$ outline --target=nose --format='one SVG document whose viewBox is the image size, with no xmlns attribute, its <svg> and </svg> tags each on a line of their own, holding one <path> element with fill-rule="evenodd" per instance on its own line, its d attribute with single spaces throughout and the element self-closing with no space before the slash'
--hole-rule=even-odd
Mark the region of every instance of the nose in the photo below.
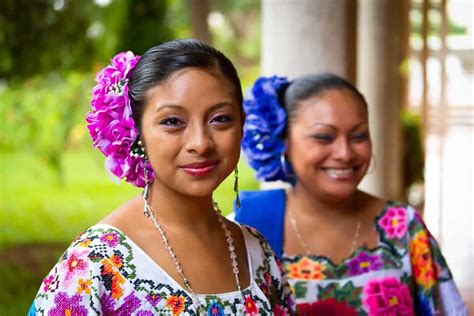
<svg viewBox="0 0 474 316">
<path fill-rule="evenodd" d="M 206 127 L 199 124 L 190 124 L 185 132 L 185 139 L 184 139 L 186 151 L 190 153 L 201 155 L 205 153 L 213 147 L 214 143 L 211 135 Z"/>
<path fill-rule="evenodd" d="M 334 159 L 346 162 L 351 160 L 354 156 L 354 152 L 349 140 L 345 139 L 346 138 L 342 138 L 335 142 L 334 141 L 333 154 L 334 155 L 332 155 Z"/>
</svg>

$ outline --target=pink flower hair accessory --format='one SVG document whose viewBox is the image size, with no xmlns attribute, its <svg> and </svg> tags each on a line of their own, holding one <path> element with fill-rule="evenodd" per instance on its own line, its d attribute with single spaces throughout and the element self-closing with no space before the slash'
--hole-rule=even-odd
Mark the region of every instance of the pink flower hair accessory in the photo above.
<svg viewBox="0 0 474 316">
<path fill-rule="evenodd" d="M 89 132 L 93 141 L 93 146 L 99 149 L 106 157 L 105 166 L 112 174 L 138 187 L 144 187 L 146 182 L 154 177 L 153 171 L 145 155 L 136 155 L 132 150 L 138 141 L 139 133 L 133 120 L 128 91 L 128 81 L 140 57 L 129 51 L 119 53 L 113 57 L 109 65 L 100 71 L 95 78 L 96 84 L 92 90 L 91 111 L 87 113 L 86 119 Z M 147 180 L 145 176 L 145 167 L 147 171 Z"/>
</svg>

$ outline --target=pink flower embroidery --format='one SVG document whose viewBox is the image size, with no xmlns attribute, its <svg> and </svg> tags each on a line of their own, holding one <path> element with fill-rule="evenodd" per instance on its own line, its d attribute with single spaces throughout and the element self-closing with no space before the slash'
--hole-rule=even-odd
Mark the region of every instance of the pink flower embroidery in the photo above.
<svg viewBox="0 0 474 316">
<path fill-rule="evenodd" d="M 52 275 L 50 275 L 43 280 L 44 288 L 43 287 L 44 292 L 47 292 L 48 291 L 51 284 L 54 278 L 54 276 Z"/>
<path fill-rule="evenodd" d="M 63 277 L 63 281 L 66 288 L 70 286 L 72 281 L 73 277 L 78 276 L 82 276 L 87 273 L 88 269 L 88 255 L 91 249 L 72 249 L 68 254 L 66 259 L 62 261 L 61 266 Z"/>
<path fill-rule="evenodd" d="M 105 243 L 110 247 L 112 248 L 116 246 L 119 242 L 119 236 L 115 233 L 111 232 L 113 233 L 107 233 L 103 235 L 100 237 L 100 241 L 104 242 Z"/>
<path fill-rule="evenodd" d="M 81 316 L 85 316 L 88 314 L 86 308 L 80 304 L 82 302 L 82 298 L 78 293 L 70 297 L 64 292 L 59 292 L 54 299 L 55 304 L 56 304 L 54 308 L 49 311 L 48 315 L 53 316 L 68 315 Z"/>
<path fill-rule="evenodd" d="M 364 287 L 363 291 L 364 293 L 364 298 L 363 300 L 364 304 L 367 308 L 369 315 L 403 315 L 405 316 L 414 315 L 413 308 L 413 303 L 410 295 L 410 291 L 408 287 L 395 278 L 391 277 L 369 281 Z"/>
<path fill-rule="evenodd" d="M 405 234 L 407 230 L 407 212 L 405 208 L 401 207 L 390 207 L 386 212 L 383 217 L 379 219 L 379 224 L 384 230 L 386 234 L 389 238 L 397 238 L 401 239 Z"/>
</svg>

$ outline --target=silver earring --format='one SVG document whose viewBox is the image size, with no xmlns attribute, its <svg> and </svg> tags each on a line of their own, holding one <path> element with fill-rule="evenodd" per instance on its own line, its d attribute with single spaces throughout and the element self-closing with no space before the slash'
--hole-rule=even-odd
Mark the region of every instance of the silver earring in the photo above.
<svg viewBox="0 0 474 316">
<path fill-rule="evenodd" d="M 240 200 L 239 194 L 238 181 L 238 167 L 236 166 L 234 170 L 234 191 L 236 195 L 236 204 L 237 208 L 240 208 L 241 205 Z"/>
<path fill-rule="evenodd" d="M 287 167 L 287 163 L 286 159 L 285 152 L 282 152 L 280 156 L 280 161 L 283 172 L 287 178 L 290 178 L 291 175 Z"/>
</svg>

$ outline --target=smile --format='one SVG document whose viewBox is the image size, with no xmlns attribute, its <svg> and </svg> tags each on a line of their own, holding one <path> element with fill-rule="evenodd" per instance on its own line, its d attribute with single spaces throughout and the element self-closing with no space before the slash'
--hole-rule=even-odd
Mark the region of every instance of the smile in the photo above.
<svg viewBox="0 0 474 316">
<path fill-rule="evenodd" d="M 202 162 L 198 162 L 185 165 L 181 166 L 181 167 L 184 171 L 190 175 L 195 176 L 203 176 L 208 174 L 213 170 L 214 170 L 218 163 L 217 161 L 206 161 Z"/>
<path fill-rule="evenodd" d="M 343 180 L 352 178 L 357 168 L 358 167 L 344 168 L 333 168 L 323 167 L 322 170 L 330 177 L 337 180 Z"/>
</svg>

